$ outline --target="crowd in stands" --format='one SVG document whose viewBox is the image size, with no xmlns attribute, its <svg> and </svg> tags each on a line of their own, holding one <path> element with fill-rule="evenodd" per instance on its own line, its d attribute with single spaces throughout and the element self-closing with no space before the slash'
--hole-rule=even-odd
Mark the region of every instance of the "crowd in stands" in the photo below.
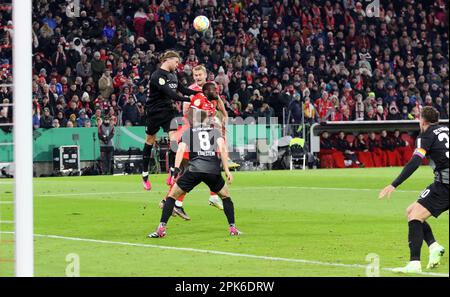
<svg viewBox="0 0 450 297">
<path fill-rule="evenodd" d="M 88 0 L 81 1 L 80 17 L 66 17 L 66 0 L 33 0 L 33 124 L 34 128 L 89 127 L 98 125 L 99 120 L 107 116 L 117 125 L 142 125 L 148 80 L 151 74 L 158 66 L 158 55 L 166 49 L 175 49 L 181 53 L 183 60 L 178 70 L 180 82 L 187 85 L 192 83 L 192 68 L 202 63 L 209 71 L 209 79 L 217 83 L 231 117 L 278 117 L 280 124 L 284 117 L 291 123 L 300 123 L 303 113 L 307 122 L 365 120 L 417 120 L 421 106 L 434 105 L 444 119 L 449 116 L 448 2 L 444 0 L 380 0 L 380 10 L 374 12 L 366 11 L 367 1 L 341 0 Z M 0 11 L 0 74 L 2 83 L 11 82 L 11 38 L 13 34 L 10 9 L 3 7 Z M 204 33 L 198 33 L 191 26 L 196 15 L 205 15 L 211 20 L 211 29 Z M 1 102 L 12 102 L 11 88 L 0 88 Z M 9 108 L 1 107 L 0 121 L 12 121 Z"/>
<path fill-rule="evenodd" d="M 321 148 L 319 153 L 320 165 L 323 168 L 369 167 L 379 167 L 404 166 L 411 158 L 415 146 L 413 137 L 407 133 L 401 133 L 398 129 L 393 133 L 388 133 L 385 129 L 378 134 L 374 132 L 366 133 L 360 133 L 356 136 L 352 134 L 347 134 L 342 131 L 335 135 L 331 135 L 327 132 L 322 132 L 320 143 Z"/>
</svg>

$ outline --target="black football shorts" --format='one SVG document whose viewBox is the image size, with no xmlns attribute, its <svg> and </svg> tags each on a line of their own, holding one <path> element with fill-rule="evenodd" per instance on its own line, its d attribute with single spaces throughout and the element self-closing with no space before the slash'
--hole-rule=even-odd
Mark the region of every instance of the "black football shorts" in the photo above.
<svg viewBox="0 0 450 297">
<path fill-rule="evenodd" d="M 170 131 L 176 131 L 178 126 L 177 123 L 172 124 L 172 121 L 177 117 L 177 113 L 173 110 L 159 110 L 155 111 L 146 111 L 146 135 L 154 135 L 162 128 L 164 132 L 168 133 Z M 173 127 L 170 126 L 173 125 Z"/>
<path fill-rule="evenodd" d="M 188 169 L 177 181 L 176 183 L 184 192 L 189 192 L 202 182 L 204 182 L 209 188 L 211 192 L 217 193 L 225 186 L 225 181 L 221 175 L 210 174 L 210 173 L 193 172 Z"/>
<path fill-rule="evenodd" d="M 440 182 L 436 181 L 427 187 L 421 194 L 417 202 L 429 211 L 433 216 L 437 218 L 441 214 L 449 209 L 449 185 Z"/>
</svg>

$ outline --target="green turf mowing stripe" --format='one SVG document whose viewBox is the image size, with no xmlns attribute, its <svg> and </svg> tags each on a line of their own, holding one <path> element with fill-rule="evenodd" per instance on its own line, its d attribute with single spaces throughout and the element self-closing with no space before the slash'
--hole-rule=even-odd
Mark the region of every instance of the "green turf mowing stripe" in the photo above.
<svg viewBox="0 0 450 297">
<path fill-rule="evenodd" d="M 175 247 L 158 245 L 135 243 L 101 240 L 91 239 L 53 235 L 36 234 L 33 236 L 37 237 L 85 242 L 117 245 L 159 249 L 168 250 L 173 250 L 187 252 L 219 255 L 248 258 L 272 261 L 279 261 L 295 263 L 300 263 L 312 265 L 326 266 L 350 268 L 359 268 L 364 269 L 368 267 L 367 265 L 357 264 L 348 264 L 318 261 L 314 260 L 296 259 L 276 257 L 264 256 L 240 253 L 225 252 L 221 251 L 191 248 Z M 448 277 L 449 275 L 443 273 L 424 272 L 416 274 L 443 277 Z M 394 268 L 380 268 L 385 271 L 392 271 Z M 9 234 L 14 234 L 14 232 L 0 231 L 0 233 Z"/>
</svg>

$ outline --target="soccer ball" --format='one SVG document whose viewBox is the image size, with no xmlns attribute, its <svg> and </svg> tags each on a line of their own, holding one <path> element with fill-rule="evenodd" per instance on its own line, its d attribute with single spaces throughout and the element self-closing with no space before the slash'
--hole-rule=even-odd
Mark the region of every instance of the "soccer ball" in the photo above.
<svg viewBox="0 0 450 297">
<path fill-rule="evenodd" d="M 198 16 L 194 19 L 193 24 L 194 29 L 199 32 L 204 32 L 209 29 L 210 23 L 209 19 L 207 17 L 200 15 L 202 16 Z"/>
</svg>

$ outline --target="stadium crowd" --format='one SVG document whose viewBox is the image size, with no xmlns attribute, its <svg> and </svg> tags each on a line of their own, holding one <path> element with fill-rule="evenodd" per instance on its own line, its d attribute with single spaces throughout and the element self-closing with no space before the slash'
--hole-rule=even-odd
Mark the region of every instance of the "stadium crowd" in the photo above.
<svg viewBox="0 0 450 297">
<path fill-rule="evenodd" d="M 66 0 L 33 0 L 33 128 L 88 127 L 97 125 L 107 115 L 115 125 L 142 125 L 148 80 L 158 63 L 158 55 L 166 49 L 177 49 L 183 57 L 178 72 L 181 82 L 188 85 L 192 83 L 192 68 L 199 64 L 205 65 L 209 72 L 209 80 L 214 80 L 220 87 L 220 93 L 231 116 L 252 117 L 278 117 L 280 124 L 284 117 L 291 123 L 299 123 L 304 113 L 306 122 L 364 120 L 417 120 L 421 106 L 432 105 L 439 110 L 442 118 L 449 118 L 448 5 L 446 0 L 416 0 L 380 1 L 380 9 L 375 16 L 365 10 L 367 2 L 350 0 L 282 0 L 88 0 L 81 1 L 80 16 L 69 18 L 66 14 Z M 11 83 L 11 37 L 13 33 L 10 10 L 3 6 L 0 10 L 0 74 L 2 83 Z M 196 15 L 205 15 L 211 20 L 211 30 L 201 34 L 192 29 L 192 21 Z M 0 99 L 4 104 L 12 101 L 10 87 L 0 89 Z M 10 107 L 1 107 L 0 122 L 11 121 Z"/>
</svg>

